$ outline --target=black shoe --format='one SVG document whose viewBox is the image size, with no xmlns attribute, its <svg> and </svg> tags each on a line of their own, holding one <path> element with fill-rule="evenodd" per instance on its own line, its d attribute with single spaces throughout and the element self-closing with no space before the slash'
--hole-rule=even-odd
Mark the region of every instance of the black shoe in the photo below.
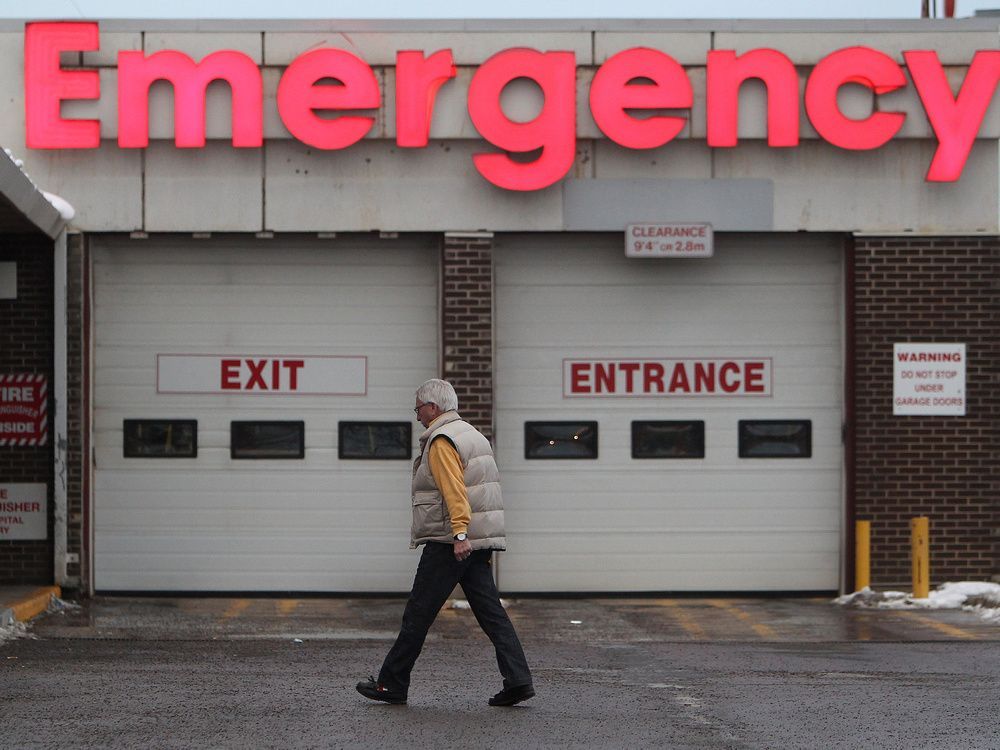
<svg viewBox="0 0 1000 750">
<path fill-rule="evenodd" d="M 536 695 L 532 683 L 503 689 L 488 701 L 490 706 L 512 706 L 516 704 L 529 699 Z"/>
<path fill-rule="evenodd" d="M 370 679 L 359 682 L 356 687 L 357 691 L 362 695 L 372 700 L 385 702 L 390 704 L 399 705 L 403 705 L 407 703 L 407 694 L 401 691 L 391 691 L 384 687 L 381 683 L 377 683 L 372 676 L 368 678 Z"/>
</svg>

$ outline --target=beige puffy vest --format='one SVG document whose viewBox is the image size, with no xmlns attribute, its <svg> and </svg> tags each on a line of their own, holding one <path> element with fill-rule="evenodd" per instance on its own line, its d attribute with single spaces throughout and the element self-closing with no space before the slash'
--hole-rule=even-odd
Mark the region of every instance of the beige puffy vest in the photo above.
<svg viewBox="0 0 1000 750">
<path fill-rule="evenodd" d="M 498 470 L 489 441 L 470 424 L 462 420 L 456 412 L 450 410 L 438 418 L 438 422 L 420 436 L 420 454 L 414 463 L 412 483 L 412 506 L 411 549 L 430 541 L 453 543 L 452 527 L 446 504 L 424 457 L 432 441 L 439 437 L 447 438 L 455 447 L 461 460 L 471 513 L 468 536 L 473 549 L 505 550 L 505 537 L 502 500 Z"/>
</svg>

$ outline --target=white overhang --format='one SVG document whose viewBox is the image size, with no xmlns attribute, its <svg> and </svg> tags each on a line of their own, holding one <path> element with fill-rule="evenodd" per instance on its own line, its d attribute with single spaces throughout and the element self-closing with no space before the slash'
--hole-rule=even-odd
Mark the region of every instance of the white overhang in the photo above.
<svg viewBox="0 0 1000 750">
<path fill-rule="evenodd" d="M 0 151 L 0 232 L 29 232 L 40 231 L 52 238 L 57 237 L 66 224 L 58 209 L 49 202 L 41 191 L 21 169 L 6 151 Z"/>
</svg>

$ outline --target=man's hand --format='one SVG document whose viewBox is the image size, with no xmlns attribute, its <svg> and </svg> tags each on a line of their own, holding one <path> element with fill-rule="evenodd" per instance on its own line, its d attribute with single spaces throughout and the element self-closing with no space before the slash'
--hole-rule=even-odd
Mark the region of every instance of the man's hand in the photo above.
<svg viewBox="0 0 1000 750">
<path fill-rule="evenodd" d="M 454 556 L 457 561 L 461 561 L 469 557 L 472 551 L 471 543 L 467 540 L 463 541 L 454 541 Z"/>
</svg>

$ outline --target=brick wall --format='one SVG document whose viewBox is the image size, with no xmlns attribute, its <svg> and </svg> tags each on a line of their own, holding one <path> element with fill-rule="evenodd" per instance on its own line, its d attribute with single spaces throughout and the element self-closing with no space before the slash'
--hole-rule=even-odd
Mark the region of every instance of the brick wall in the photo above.
<svg viewBox="0 0 1000 750">
<path fill-rule="evenodd" d="M 855 254 L 855 364 L 856 444 L 855 498 L 857 519 L 872 521 L 872 580 L 875 585 L 909 586 L 909 518 L 920 515 L 929 515 L 931 526 L 931 584 L 957 580 L 987 580 L 1000 574 L 1000 462 L 997 437 L 1000 432 L 1000 238 L 858 238 Z M 907 342 L 950 342 L 967 344 L 967 416 L 892 416 L 893 344 Z"/>
<path fill-rule="evenodd" d="M 45 375 L 49 384 L 49 439 L 47 445 L 39 447 L 22 447 L 0 446 L 0 483 L 45 483 L 48 487 L 48 539 L 39 541 L 0 541 L 0 584 L 51 584 L 54 578 L 52 538 L 53 512 L 52 388 L 53 366 L 53 241 L 41 235 L 8 235 L 0 235 L 0 261 L 17 263 L 17 300 L 0 300 L 0 373 L 7 374 L 23 373 Z"/>
<path fill-rule="evenodd" d="M 466 237 L 446 235 L 443 244 L 442 278 L 442 377 L 452 382 L 457 392 L 461 415 L 492 440 L 493 433 L 493 290 L 492 237 Z"/>
</svg>

